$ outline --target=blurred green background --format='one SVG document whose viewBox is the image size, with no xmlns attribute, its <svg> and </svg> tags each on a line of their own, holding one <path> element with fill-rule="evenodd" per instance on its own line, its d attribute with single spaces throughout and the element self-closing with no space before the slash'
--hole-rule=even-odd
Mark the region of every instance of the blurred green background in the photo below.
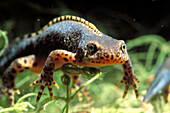
<svg viewBox="0 0 170 113">
<path fill-rule="evenodd" d="M 8 36 L 9 43 L 13 41 L 16 37 L 39 30 L 51 20 L 56 17 L 63 15 L 73 15 L 81 17 L 92 23 L 102 32 L 117 39 L 125 40 L 127 44 L 129 54 L 131 58 L 134 70 L 141 83 L 138 87 L 140 95 L 139 99 L 136 99 L 132 87 L 130 89 L 125 99 L 122 99 L 124 84 L 117 88 L 116 85 L 121 79 L 123 75 L 123 71 L 121 66 L 107 66 L 100 69 L 104 72 L 101 77 L 89 85 L 88 86 L 94 105 L 90 108 L 86 107 L 87 100 L 84 98 L 83 102 L 78 102 L 77 96 L 70 104 L 69 111 L 75 113 L 80 112 L 78 113 L 90 112 L 98 113 L 137 112 L 155 112 L 154 104 L 149 104 L 148 109 L 142 108 L 141 102 L 150 84 L 150 81 L 147 85 L 147 81 L 155 77 L 154 76 L 157 68 L 162 64 L 166 57 L 170 55 L 170 42 L 169 44 L 170 36 L 170 1 L 166 0 L 149 0 L 145 1 L 141 0 L 135 0 L 127 1 L 123 0 L 103 1 L 93 1 L 87 0 L 85 1 L 73 0 L 15 0 L 17 1 L 10 0 L 1 0 L 0 7 L 0 30 Z M 30 103 L 18 105 L 13 112 L 23 112 L 27 108 L 29 112 L 61 112 L 66 103 L 61 100 L 50 101 L 47 89 L 45 89 L 45 94 L 38 104 L 35 101 L 35 95 L 23 100 Z M 30 89 L 29 85 L 38 77 L 29 71 L 25 71 L 17 76 L 16 81 L 16 87 L 21 91 L 21 95 L 15 95 L 15 103 L 21 97 L 27 94 L 27 93 L 38 92 L 39 85 Z M 60 89 L 53 88 L 54 95 L 61 96 L 66 96 L 66 87 L 62 84 L 60 79 L 61 75 L 61 71 L 57 71 L 54 75 L 54 79 L 60 85 Z M 160 112 L 166 112 L 170 111 L 169 104 L 163 101 L 162 97 L 158 97 L 155 103 L 163 103 L 159 106 Z M 4 97 L 0 102 L 1 109 L 7 108 L 10 106 L 8 98 Z M 6 43 L 1 33 L 0 36 L 0 48 L 2 49 Z M 84 82 L 90 78 L 84 77 Z"/>
</svg>

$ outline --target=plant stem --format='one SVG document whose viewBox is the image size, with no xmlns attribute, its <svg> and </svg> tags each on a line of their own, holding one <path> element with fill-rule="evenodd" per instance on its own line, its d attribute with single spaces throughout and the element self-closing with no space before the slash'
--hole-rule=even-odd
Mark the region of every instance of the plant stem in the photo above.
<svg viewBox="0 0 170 113">
<path fill-rule="evenodd" d="M 0 52 L 0 56 L 2 56 L 2 55 L 5 51 L 8 46 L 9 42 L 8 43 L 8 38 L 6 34 L 8 34 L 4 31 L 0 30 L 0 37 L 3 37 L 4 41 L 4 46 L 1 50 Z"/>
<path fill-rule="evenodd" d="M 66 109 L 66 113 L 68 113 L 69 105 L 69 99 L 70 101 L 69 96 L 69 84 L 67 84 L 67 100 Z"/>
<path fill-rule="evenodd" d="M 69 109 L 69 103 L 71 99 L 70 99 L 69 95 L 70 89 L 69 90 L 70 81 L 70 77 L 69 76 L 65 74 L 66 77 L 64 78 L 67 79 L 67 84 L 65 84 L 66 86 L 67 91 L 66 92 L 66 97 L 65 101 L 66 103 L 62 111 L 62 113 L 64 113 L 65 110 L 67 111 L 65 113 L 68 113 Z M 68 81 L 68 79 L 69 79 L 69 80 Z"/>
</svg>

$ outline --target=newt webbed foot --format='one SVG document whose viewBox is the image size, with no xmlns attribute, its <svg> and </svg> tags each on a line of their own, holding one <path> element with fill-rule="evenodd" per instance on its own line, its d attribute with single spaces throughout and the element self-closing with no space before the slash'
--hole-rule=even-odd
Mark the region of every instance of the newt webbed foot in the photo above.
<svg viewBox="0 0 170 113">
<path fill-rule="evenodd" d="M 59 88 L 58 84 L 54 81 L 52 76 L 49 78 L 47 78 L 41 74 L 41 76 L 35 81 L 31 84 L 30 83 L 30 87 L 34 86 L 40 83 L 41 84 L 40 87 L 36 101 L 37 103 L 39 101 L 43 92 L 46 86 L 47 88 L 48 86 L 49 93 L 52 100 L 54 99 L 53 95 L 52 86 L 53 85 L 57 88 Z"/>
<path fill-rule="evenodd" d="M 125 98 L 126 95 L 127 94 L 130 85 L 132 85 L 133 88 L 135 92 L 136 95 L 136 98 L 138 98 L 139 94 L 138 94 L 138 89 L 136 84 L 135 81 L 139 84 L 140 84 L 139 80 L 136 77 L 135 75 L 133 75 L 131 77 L 128 77 L 126 78 L 126 76 L 123 77 L 122 80 L 117 85 L 118 88 L 123 83 L 125 84 L 124 94 L 123 94 L 123 98 Z M 136 80 L 134 81 L 134 80 Z"/>
<path fill-rule="evenodd" d="M 15 93 L 20 94 L 20 91 L 16 88 L 8 88 L 4 86 L 1 88 L 1 94 L 6 95 L 8 95 L 11 105 L 14 105 L 14 95 Z"/>
</svg>

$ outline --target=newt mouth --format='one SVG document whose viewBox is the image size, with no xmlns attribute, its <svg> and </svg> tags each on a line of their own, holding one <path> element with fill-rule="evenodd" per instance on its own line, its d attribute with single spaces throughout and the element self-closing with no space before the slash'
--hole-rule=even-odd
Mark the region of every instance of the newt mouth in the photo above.
<svg viewBox="0 0 170 113">
<path fill-rule="evenodd" d="M 99 65 L 103 66 L 108 65 L 117 65 L 125 63 L 128 59 L 128 57 L 127 53 L 123 53 L 117 52 L 118 53 L 114 52 L 105 52 L 107 51 L 101 52 L 101 51 L 89 57 L 88 59 L 91 64 L 96 66 Z"/>
</svg>

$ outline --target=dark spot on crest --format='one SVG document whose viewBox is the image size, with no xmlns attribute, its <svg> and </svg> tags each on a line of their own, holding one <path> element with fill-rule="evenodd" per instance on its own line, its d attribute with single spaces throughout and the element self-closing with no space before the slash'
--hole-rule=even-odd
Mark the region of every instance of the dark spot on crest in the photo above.
<svg viewBox="0 0 170 113">
<path fill-rule="evenodd" d="M 110 59 L 113 60 L 113 56 L 112 54 Z"/>
<path fill-rule="evenodd" d="M 100 57 L 100 59 L 104 59 L 104 57 Z"/>
<path fill-rule="evenodd" d="M 90 61 L 93 63 L 95 63 L 95 61 Z"/>
<path fill-rule="evenodd" d="M 24 61 L 25 65 L 27 62 L 27 60 L 25 58 Z"/>
<path fill-rule="evenodd" d="M 76 63 L 76 60 L 73 60 L 73 63 Z"/>
<path fill-rule="evenodd" d="M 60 56 L 60 54 L 57 54 L 57 56 Z"/>
<path fill-rule="evenodd" d="M 63 58 L 64 61 L 67 62 L 68 62 L 68 59 L 67 58 Z"/>
<path fill-rule="evenodd" d="M 108 54 L 104 57 L 109 58 L 109 55 Z"/>
<path fill-rule="evenodd" d="M 59 61 L 59 58 L 55 58 L 55 61 Z"/>
</svg>

